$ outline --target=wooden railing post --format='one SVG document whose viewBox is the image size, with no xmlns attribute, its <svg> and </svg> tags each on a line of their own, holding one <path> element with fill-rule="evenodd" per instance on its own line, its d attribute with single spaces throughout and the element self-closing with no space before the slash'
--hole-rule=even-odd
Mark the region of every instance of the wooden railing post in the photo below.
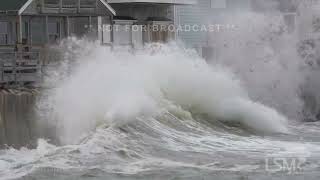
<svg viewBox="0 0 320 180">
<path fill-rule="evenodd" d="M 46 14 L 45 19 L 45 35 L 46 37 L 45 36 L 46 43 L 49 43 L 48 30 L 48 17 Z"/>
<path fill-rule="evenodd" d="M 77 11 L 79 14 L 80 12 L 81 4 L 80 0 L 78 0 Z"/>
<path fill-rule="evenodd" d="M 18 17 L 18 43 L 21 44 L 22 44 L 22 17 L 20 14 Z"/>
<path fill-rule="evenodd" d="M 16 53 L 15 57 L 13 61 L 12 68 L 13 80 L 15 84 L 17 82 L 16 71 L 16 66 L 17 60 L 20 56 L 18 53 L 20 52 L 16 52 Z"/>
<path fill-rule="evenodd" d="M 4 74 L 4 63 L 5 62 L 1 61 L 1 83 L 5 82 L 4 81 L 4 76 L 3 78 Z"/>
<path fill-rule="evenodd" d="M 98 0 L 95 0 L 95 8 L 94 12 L 97 13 L 98 13 Z"/>
<path fill-rule="evenodd" d="M 70 27 L 69 16 L 66 16 L 66 32 L 68 38 L 70 35 Z"/>
<path fill-rule="evenodd" d="M 59 0 L 59 11 L 61 14 L 62 10 L 62 6 L 63 0 Z"/>
</svg>

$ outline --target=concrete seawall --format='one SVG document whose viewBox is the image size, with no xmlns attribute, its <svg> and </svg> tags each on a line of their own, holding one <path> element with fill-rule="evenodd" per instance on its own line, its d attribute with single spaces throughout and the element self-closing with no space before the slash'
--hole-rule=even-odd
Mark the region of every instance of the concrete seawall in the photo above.
<svg viewBox="0 0 320 180">
<path fill-rule="evenodd" d="M 33 146 L 36 135 L 36 131 L 35 105 L 37 95 L 39 91 L 32 89 L 25 89 L 21 90 L 13 89 L 4 89 L 0 91 L 0 148 L 3 148 L 7 146 L 18 148 L 24 146 Z"/>
</svg>

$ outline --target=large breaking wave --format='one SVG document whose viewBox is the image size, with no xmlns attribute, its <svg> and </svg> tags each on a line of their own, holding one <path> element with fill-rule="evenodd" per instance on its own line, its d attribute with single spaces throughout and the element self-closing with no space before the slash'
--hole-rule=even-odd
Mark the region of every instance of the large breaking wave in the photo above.
<svg viewBox="0 0 320 180">
<path fill-rule="evenodd" d="M 258 133 L 287 133 L 287 119 L 275 110 L 260 103 L 250 100 L 246 91 L 239 79 L 226 69 L 221 66 L 210 66 L 192 50 L 180 48 L 174 43 L 166 45 L 162 44 L 150 44 L 143 49 L 134 51 L 111 49 L 94 42 L 83 40 L 70 39 L 61 45 L 67 53 L 73 52 L 72 55 L 67 55 L 58 71 L 52 72 L 48 84 L 53 86 L 44 99 L 50 108 L 50 112 L 46 119 L 56 127 L 56 133 L 63 143 L 74 143 L 83 135 L 100 126 L 111 126 L 120 127 L 141 118 L 145 119 L 152 118 L 158 119 L 168 112 L 178 117 L 181 112 L 189 114 L 184 118 L 195 119 L 200 117 L 214 126 L 220 123 L 225 123 L 232 126 L 239 125 L 243 128 Z"/>
<path fill-rule="evenodd" d="M 236 32 L 214 34 L 214 46 L 217 53 L 208 65 L 194 50 L 185 48 L 179 44 L 148 44 L 143 49 L 135 50 L 119 47 L 107 47 L 91 41 L 72 38 L 64 40 L 55 48 L 58 61 L 51 63 L 46 72 L 45 84 L 47 88 L 42 90 L 42 95 L 37 104 L 40 134 L 46 134 L 50 141 L 39 140 L 36 149 L 8 149 L 0 150 L 0 178 L 10 179 L 19 178 L 34 178 L 49 179 L 63 177 L 85 179 L 89 177 L 103 179 L 210 179 L 214 177 L 218 179 L 244 179 L 269 179 L 270 171 L 264 176 L 266 158 L 281 157 L 305 158 L 304 171 L 318 174 L 320 149 L 319 142 L 319 122 L 307 123 L 288 120 L 285 116 L 298 120 L 305 119 L 303 111 L 307 106 L 311 119 L 318 114 L 318 68 L 310 67 L 315 69 L 311 72 L 308 64 L 318 64 L 317 40 L 308 40 L 297 46 L 301 40 L 297 34 L 288 34 L 282 18 L 276 14 L 235 13 L 224 18 L 224 22 L 238 23 L 240 27 Z M 256 25 L 252 32 L 247 32 L 250 25 Z M 309 45 L 314 53 L 309 52 Z M 259 136 L 267 134 L 273 136 Z M 51 141 L 58 138 L 58 142 Z M 236 177 L 231 172 L 236 172 Z"/>
</svg>

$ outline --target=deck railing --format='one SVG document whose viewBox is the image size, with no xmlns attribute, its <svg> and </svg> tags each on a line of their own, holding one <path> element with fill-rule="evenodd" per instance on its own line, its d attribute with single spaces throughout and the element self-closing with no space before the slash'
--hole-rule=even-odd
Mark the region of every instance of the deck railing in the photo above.
<svg viewBox="0 0 320 180">
<path fill-rule="evenodd" d="M 2 84 L 9 83 L 13 83 L 17 84 L 18 83 L 22 84 L 29 83 L 35 83 L 39 81 L 41 77 L 41 72 L 40 53 L 38 52 L 0 52 L 0 83 Z"/>
<path fill-rule="evenodd" d="M 43 0 L 43 11 L 50 11 L 55 12 L 54 9 L 57 12 L 74 10 L 78 12 L 79 12 L 82 10 L 90 9 L 95 10 L 97 6 L 97 0 Z"/>
<path fill-rule="evenodd" d="M 8 34 L 0 34 L 0 45 L 7 45 L 8 43 Z"/>
</svg>

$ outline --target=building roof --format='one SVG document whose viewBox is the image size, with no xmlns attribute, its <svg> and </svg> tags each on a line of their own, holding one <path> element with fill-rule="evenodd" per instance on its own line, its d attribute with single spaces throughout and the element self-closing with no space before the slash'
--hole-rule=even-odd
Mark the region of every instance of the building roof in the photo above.
<svg viewBox="0 0 320 180">
<path fill-rule="evenodd" d="M 17 11 L 21 9 L 21 7 L 29 0 L 1 0 L 0 5 L 0 11 Z"/>
<path fill-rule="evenodd" d="M 110 6 L 106 0 L 98 0 L 103 4 L 104 4 L 105 7 L 114 15 L 116 15 L 116 11 Z"/>
<path fill-rule="evenodd" d="M 3 11 L 17 11 L 19 15 L 23 13 L 28 6 L 35 0 L 1 0 L 0 5 L 0 12 Z M 115 10 L 105 1 L 107 0 L 97 0 L 99 1 L 114 15 L 116 14 Z"/>
</svg>

